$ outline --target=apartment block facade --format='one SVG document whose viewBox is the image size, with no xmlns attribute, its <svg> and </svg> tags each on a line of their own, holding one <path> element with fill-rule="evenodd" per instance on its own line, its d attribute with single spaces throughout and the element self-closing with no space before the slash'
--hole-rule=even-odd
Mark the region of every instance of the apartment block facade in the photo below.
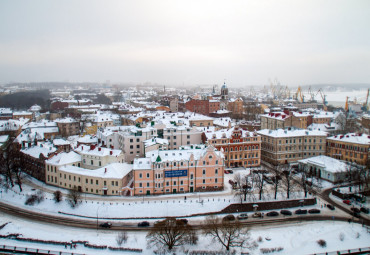
<svg viewBox="0 0 370 255">
<path fill-rule="evenodd" d="M 326 133 L 321 131 L 297 130 L 282 130 L 284 129 L 272 130 L 265 129 L 256 132 L 261 136 L 261 160 L 273 165 L 285 164 L 298 161 L 298 160 L 320 155 L 325 155 L 326 147 Z"/>
</svg>

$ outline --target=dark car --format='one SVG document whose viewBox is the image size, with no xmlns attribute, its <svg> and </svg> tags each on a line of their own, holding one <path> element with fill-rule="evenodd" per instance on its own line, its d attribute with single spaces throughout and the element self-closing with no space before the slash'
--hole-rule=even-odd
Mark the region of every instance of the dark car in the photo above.
<svg viewBox="0 0 370 255">
<path fill-rule="evenodd" d="M 364 213 L 369 214 L 369 208 L 363 207 L 361 207 L 360 211 Z"/>
<path fill-rule="evenodd" d="M 277 216 L 280 214 L 276 211 L 272 211 L 270 212 L 269 212 L 265 215 L 270 216 Z"/>
<path fill-rule="evenodd" d="M 232 174 L 233 174 L 233 170 L 229 170 L 229 173 Z"/>
<path fill-rule="evenodd" d="M 112 224 L 110 222 L 106 222 L 101 224 L 100 223 L 100 227 L 105 228 L 111 228 Z"/>
<path fill-rule="evenodd" d="M 234 185 L 234 181 L 230 180 L 229 179 L 229 184 Z"/>
<path fill-rule="evenodd" d="M 361 211 L 359 208 L 353 207 L 352 206 L 351 211 L 352 211 L 359 214 Z"/>
<path fill-rule="evenodd" d="M 320 210 L 318 209 L 310 209 L 308 212 L 311 214 L 319 214 L 320 212 Z"/>
<path fill-rule="evenodd" d="M 327 208 L 329 208 L 331 210 L 335 210 L 335 207 L 333 205 L 329 204 L 327 204 Z"/>
<path fill-rule="evenodd" d="M 295 211 L 295 214 L 307 214 L 307 210 L 299 209 Z"/>
<path fill-rule="evenodd" d="M 150 223 L 146 221 L 144 221 L 139 223 L 138 222 L 138 227 L 146 227 L 150 226 Z"/>
<path fill-rule="evenodd" d="M 353 203 L 349 200 L 343 200 L 343 204 L 344 203 L 348 205 L 351 205 Z"/>
<path fill-rule="evenodd" d="M 351 215 L 353 215 L 355 217 L 360 218 L 360 213 L 358 212 L 352 211 Z"/>
<path fill-rule="evenodd" d="M 291 216 L 292 214 L 292 212 L 288 210 L 282 210 L 279 212 L 283 215 Z"/>
<path fill-rule="evenodd" d="M 234 221 L 235 220 L 235 216 L 233 215 L 228 215 L 224 217 L 223 220 L 226 221 Z"/>
<path fill-rule="evenodd" d="M 185 225 L 189 224 L 188 223 L 188 220 L 186 219 L 179 219 L 179 221 L 183 223 Z"/>
</svg>

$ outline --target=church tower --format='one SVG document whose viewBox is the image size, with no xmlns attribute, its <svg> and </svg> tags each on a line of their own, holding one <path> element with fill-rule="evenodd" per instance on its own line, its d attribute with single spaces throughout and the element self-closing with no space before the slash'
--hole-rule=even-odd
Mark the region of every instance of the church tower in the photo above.
<svg viewBox="0 0 370 255">
<path fill-rule="evenodd" d="M 228 89 L 225 83 L 225 81 L 221 88 L 221 100 L 228 100 Z"/>
</svg>

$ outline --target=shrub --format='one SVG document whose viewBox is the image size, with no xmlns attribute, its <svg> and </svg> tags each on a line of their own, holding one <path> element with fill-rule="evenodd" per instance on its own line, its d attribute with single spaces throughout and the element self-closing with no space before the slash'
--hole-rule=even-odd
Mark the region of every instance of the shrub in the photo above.
<svg viewBox="0 0 370 255">
<path fill-rule="evenodd" d="M 119 246 L 123 245 L 122 244 L 122 243 L 126 243 L 128 239 L 128 235 L 127 232 L 120 232 L 116 237 L 116 241 Z"/>
<path fill-rule="evenodd" d="M 326 247 L 327 244 L 325 240 L 321 239 L 316 242 L 320 245 L 319 246 L 323 248 Z"/>
<path fill-rule="evenodd" d="M 42 191 L 39 191 L 35 194 L 34 194 L 27 196 L 27 198 L 25 202 L 26 205 L 31 205 L 31 206 L 37 203 L 37 204 L 44 200 L 44 195 Z"/>
<path fill-rule="evenodd" d="M 273 248 L 261 248 L 260 250 L 262 254 L 270 253 L 275 252 L 279 252 L 283 250 L 283 247 L 275 247 Z"/>
<path fill-rule="evenodd" d="M 357 239 L 360 238 L 360 233 L 358 232 L 357 231 L 356 236 Z"/>
<path fill-rule="evenodd" d="M 58 203 L 62 201 L 62 192 L 58 190 L 53 193 L 54 199 L 55 202 Z"/>
</svg>

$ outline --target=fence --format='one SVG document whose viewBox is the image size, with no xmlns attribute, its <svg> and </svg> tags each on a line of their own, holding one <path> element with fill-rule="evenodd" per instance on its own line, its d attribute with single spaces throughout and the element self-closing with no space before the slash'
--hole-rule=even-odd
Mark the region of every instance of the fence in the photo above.
<svg viewBox="0 0 370 255">
<path fill-rule="evenodd" d="M 316 253 L 312 255 L 347 255 L 352 254 L 350 255 L 361 254 L 369 254 L 370 252 L 370 247 L 366 247 L 368 248 L 360 248 L 347 250 L 337 251 L 330 252 L 324 253 Z"/>
<path fill-rule="evenodd" d="M 86 254 L 74 253 L 65 252 L 48 250 L 30 248 L 22 247 L 11 246 L 5 245 L 0 245 L 0 251 L 7 252 L 11 252 L 12 254 L 16 253 L 23 254 L 39 254 L 44 255 L 42 254 L 57 255 L 84 255 Z"/>
</svg>

